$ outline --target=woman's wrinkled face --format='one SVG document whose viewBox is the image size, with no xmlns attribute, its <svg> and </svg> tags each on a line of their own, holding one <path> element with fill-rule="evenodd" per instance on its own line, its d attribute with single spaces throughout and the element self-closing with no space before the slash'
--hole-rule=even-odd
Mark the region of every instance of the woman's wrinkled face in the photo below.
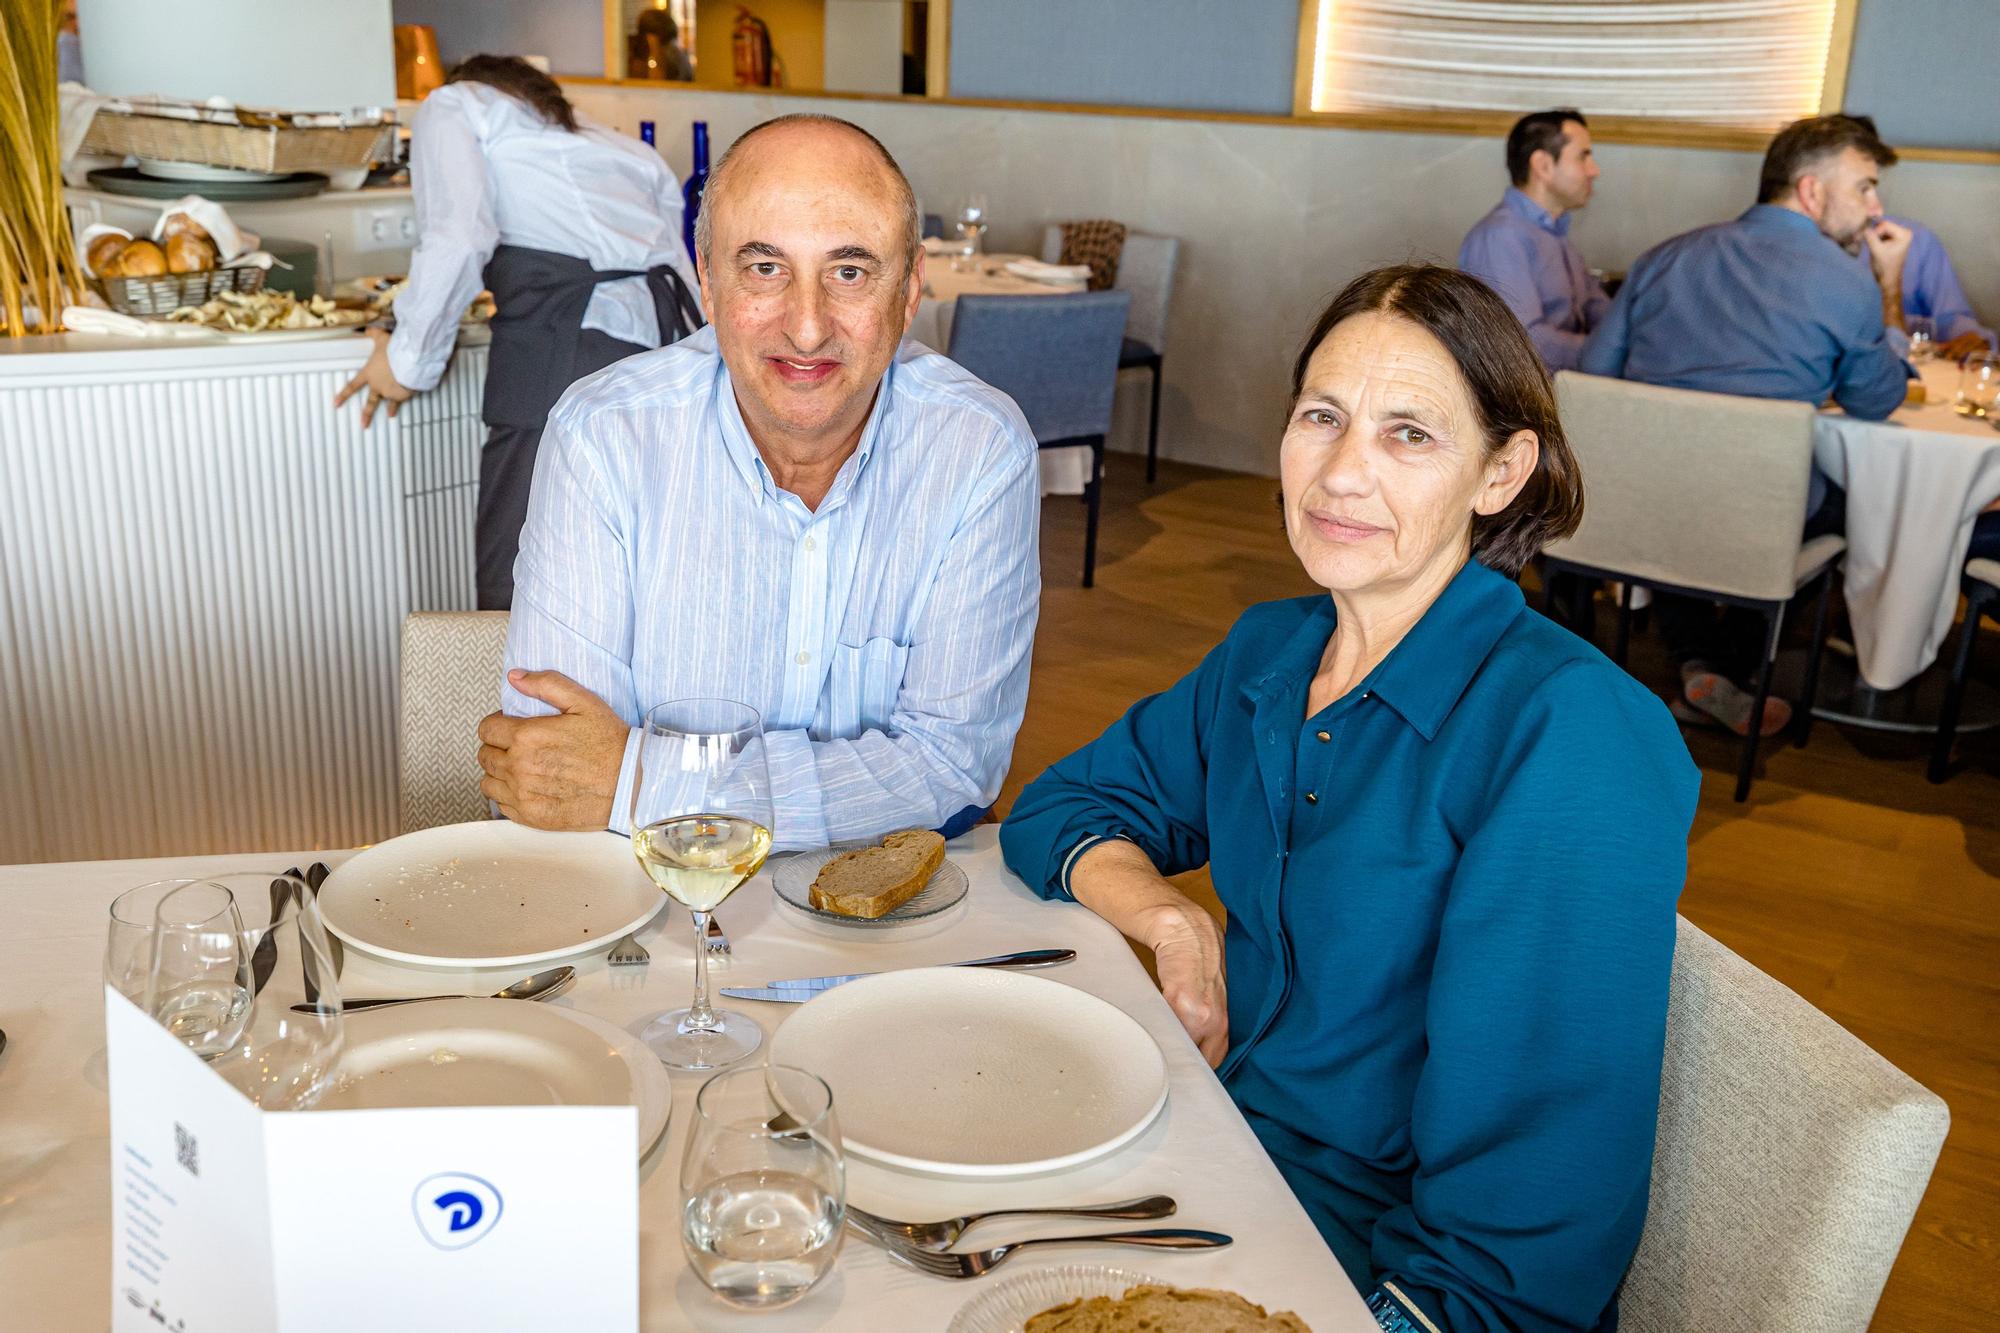
<svg viewBox="0 0 2000 1333">
<path fill-rule="evenodd" d="M 1442 585 L 1468 556 L 1473 515 L 1499 513 L 1514 498 L 1536 465 L 1536 436 L 1520 431 L 1497 453 L 1490 452 L 1469 391 L 1448 349 L 1420 325 L 1400 315 L 1367 311 L 1337 324 L 1313 353 L 1280 448 L 1284 509 L 1288 536 L 1304 568 L 1317 583 L 1336 593 L 1392 592 L 1408 586 Z"/>
</svg>

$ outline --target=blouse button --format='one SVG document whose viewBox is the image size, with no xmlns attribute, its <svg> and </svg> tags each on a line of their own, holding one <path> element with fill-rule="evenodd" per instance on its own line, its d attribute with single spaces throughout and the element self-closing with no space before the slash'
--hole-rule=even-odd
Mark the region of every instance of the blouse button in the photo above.
<svg viewBox="0 0 2000 1333">
<path fill-rule="evenodd" d="M 1312 792 L 1306 792 L 1305 797 L 1306 803 L 1316 805 L 1318 800 L 1316 793 Z"/>
<path fill-rule="evenodd" d="M 1330 732 L 1323 730 L 1316 732 L 1316 739 L 1321 742 L 1325 743 L 1330 741 Z"/>
</svg>

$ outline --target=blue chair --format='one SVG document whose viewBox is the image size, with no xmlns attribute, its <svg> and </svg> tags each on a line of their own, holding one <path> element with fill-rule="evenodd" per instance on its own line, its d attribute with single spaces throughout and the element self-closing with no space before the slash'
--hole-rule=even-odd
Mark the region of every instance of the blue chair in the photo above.
<svg viewBox="0 0 2000 1333">
<path fill-rule="evenodd" d="M 1149 416 L 1146 479 L 1149 485 L 1156 481 L 1163 349 L 1168 325 L 1179 240 L 1128 231 L 1119 261 L 1114 288 L 1133 293 L 1134 305 L 1121 355 L 1120 370 L 1134 368 L 1149 371 L 1151 394 Z M 1062 225 L 1056 224 L 1045 228 L 1042 257 L 1046 263 L 1062 262 Z"/>
<path fill-rule="evenodd" d="M 1093 587 L 1105 442 L 1111 421 L 1121 350 L 1132 299 L 1129 292 L 1113 291 L 1049 296 L 962 296 L 955 305 L 947 355 L 982 380 L 1012 397 L 1022 411 L 1040 448 L 1089 447 L 1091 471 L 1084 498 L 1088 509 L 1082 587 Z"/>
<path fill-rule="evenodd" d="M 944 234 L 944 221 L 940 214 L 926 212 L 922 214 L 921 232 L 922 238 L 942 238 Z"/>
</svg>

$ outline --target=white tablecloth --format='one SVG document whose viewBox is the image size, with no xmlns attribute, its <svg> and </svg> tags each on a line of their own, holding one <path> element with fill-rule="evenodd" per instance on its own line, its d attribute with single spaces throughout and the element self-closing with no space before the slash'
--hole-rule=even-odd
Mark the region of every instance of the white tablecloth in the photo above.
<svg viewBox="0 0 2000 1333">
<path fill-rule="evenodd" d="M 1004 263 L 1024 256 L 1008 254 L 980 255 L 974 268 L 956 271 L 947 256 L 935 255 L 927 257 L 925 293 L 906 336 L 942 353 L 948 349 L 955 302 L 961 295 L 1060 295 L 1080 288 L 1064 288 L 1020 278 L 1004 271 Z M 1043 450 L 1040 461 L 1043 494 L 1082 495 L 1089 478 L 1090 455 L 1088 449 Z"/>
<path fill-rule="evenodd" d="M 1822 414 L 1815 428 L 1814 455 L 1820 470 L 1847 490 L 1847 549 L 1844 584 L 1861 676 L 1872 687 L 1886 690 L 1902 686 L 1931 665 L 1950 630 L 1971 527 L 1978 514 L 2000 497 L 2000 435 L 1985 420 L 1958 416 L 1951 406 L 1960 374 L 1955 364 L 1932 362 L 1922 367 L 1927 403 L 1898 410 L 1885 422 L 1864 422 L 1834 411 Z"/>
<path fill-rule="evenodd" d="M 897 1217 L 925 1218 L 1012 1204 L 1108 1200 L 1165 1191 L 1181 1202 L 1172 1224 L 1228 1232 L 1235 1246 L 1203 1255 L 1086 1245 L 1030 1252 L 978 1282 L 950 1282 L 905 1271 L 850 1233 L 835 1271 L 799 1304 L 781 1312 L 750 1317 L 723 1308 L 687 1269 L 677 1229 L 676 1175 L 698 1076 L 676 1074 L 673 1124 L 640 1166 L 642 1326 L 647 1330 L 938 1330 L 992 1281 L 1043 1264 L 1108 1261 L 1184 1284 L 1233 1288 L 1270 1307 L 1294 1309 L 1319 1333 L 1372 1330 L 1362 1301 L 1121 938 L 1085 908 L 1040 902 L 1003 869 L 994 828 L 984 827 L 954 845 L 952 854 L 972 880 L 968 901 L 938 924 L 871 938 L 801 920 L 775 903 L 766 878 L 744 887 L 718 913 L 736 948 L 714 984 L 752 984 L 774 978 L 942 962 L 1029 947 L 1074 947 L 1077 961 L 1041 974 L 1105 997 L 1138 1019 L 1167 1054 L 1171 1096 L 1160 1118 L 1133 1143 L 1097 1163 L 1055 1179 L 962 1185 L 898 1174 L 857 1160 L 849 1164 L 849 1198 L 863 1207 Z M 303 853 L 26 866 L 0 869 L 0 1026 L 10 1038 L 0 1063 L 0 1326 L 44 1333 L 105 1329 L 111 1295 L 110 1186 L 100 968 L 108 903 L 121 889 L 156 878 L 233 870 L 275 870 L 318 857 L 336 864 L 345 854 Z M 648 968 L 608 971 L 601 954 L 581 961 L 575 990 L 557 1001 L 623 1025 L 686 1002 L 692 986 L 691 925 L 671 904 L 642 937 L 654 957 Z M 343 984 L 348 993 L 489 992 L 518 974 L 411 973 L 349 950 Z M 731 1002 L 773 1029 L 790 1007 Z M 996 1241 L 1058 1226 L 996 1223 L 986 1236 Z"/>
</svg>

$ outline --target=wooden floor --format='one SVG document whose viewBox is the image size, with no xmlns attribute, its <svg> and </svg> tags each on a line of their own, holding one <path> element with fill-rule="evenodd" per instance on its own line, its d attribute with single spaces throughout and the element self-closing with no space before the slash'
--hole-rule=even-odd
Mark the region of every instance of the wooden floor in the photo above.
<svg viewBox="0 0 2000 1333">
<path fill-rule="evenodd" d="M 1814 1004 L 1949 1103 L 1953 1127 L 1873 1326 L 1882 1330 L 1988 1330 L 2000 1327 L 2000 736 L 1966 743 L 1967 768 L 1942 788 L 1926 782 L 1921 743 L 1820 724 L 1806 749 L 1780 748 L 1765 762 L 1747 806 L 1732 802 L 1735 745 L 1721 733 L 1690 735 L 1704 778 L 1682 910 L 1691 920 Z M 1044 500 L 1044 592 L 1031 698 L 999 809 L 1048 764 L 1093 737 L 1130 703 L 1184 675 L 1253 602 L 1313 591 L 1285 544 L 1272 481 L 1164 463 L 1157 486 L 1145 486 L 1140 460 L 1113 455 L 1106 493 L 1097 588 L 1079 588 L 1084 508 L 1073 497 Z M 1666 665 L 1650 635 L 1634 642 L 1633 669 L 1658 687 Z M 2000 682 L 2000 634 L 1989 626 L 1975 672 Z M 1187 884 L 1213 904 L 1204 875 Z"/>
</svg>

